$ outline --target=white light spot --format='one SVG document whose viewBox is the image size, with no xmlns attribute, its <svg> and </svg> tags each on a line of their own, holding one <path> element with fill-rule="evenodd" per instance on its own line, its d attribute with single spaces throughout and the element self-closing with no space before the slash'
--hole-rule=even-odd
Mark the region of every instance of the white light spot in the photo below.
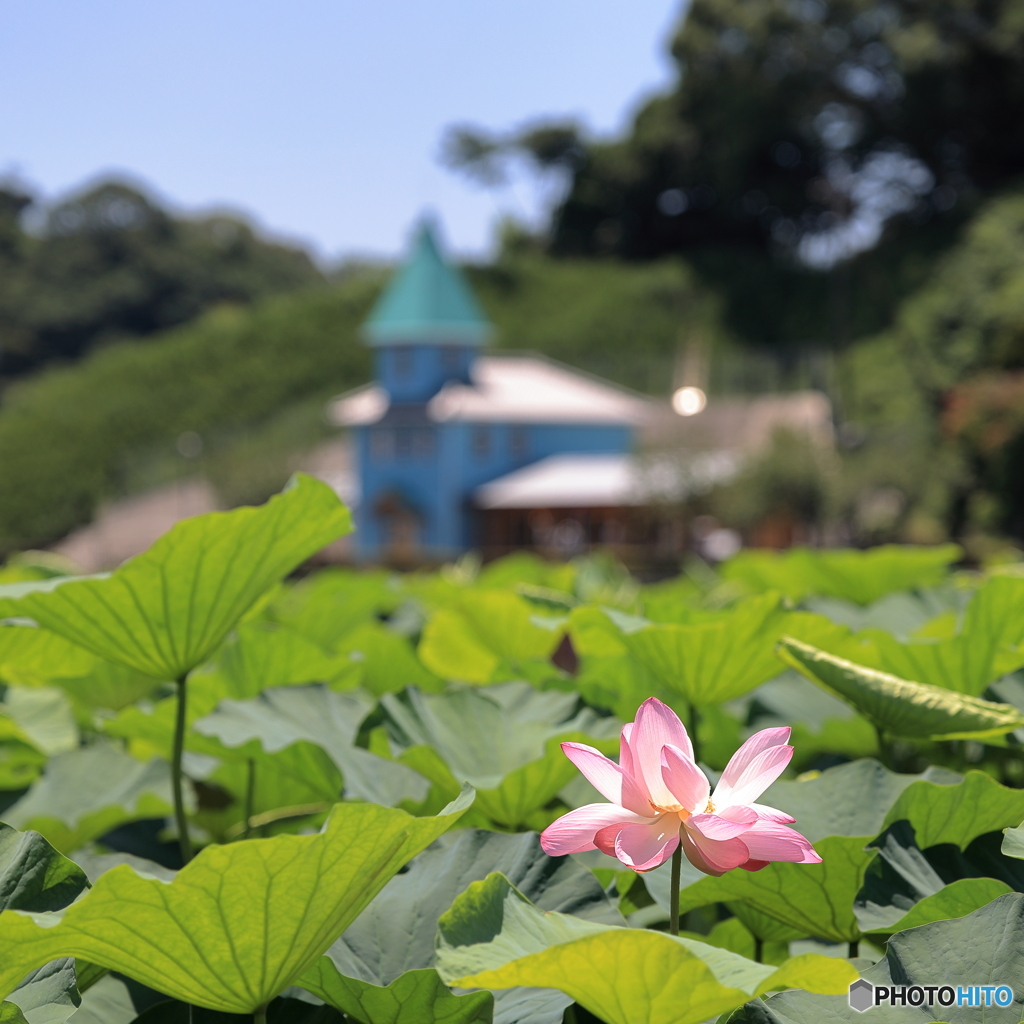
<svg viewBox="0 0 1024 1024">
<path fill-rule="evenodd" d="M 672 404 L 675 411 L 682 416 L 691 416 L 700 413 L 705 407 L 707 403 L 706 395 L 700 388 L 688 386 L 676 390 L 672 397 Z"/>
</svg>

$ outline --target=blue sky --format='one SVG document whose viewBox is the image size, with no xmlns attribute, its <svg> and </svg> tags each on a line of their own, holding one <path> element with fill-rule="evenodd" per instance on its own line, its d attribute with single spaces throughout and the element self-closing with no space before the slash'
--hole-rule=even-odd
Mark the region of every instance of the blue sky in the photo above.
<svg viewBox="0 0 1024 1024">
<path fill-rule="evenodd" d="M 681 8 L 680 0 L 283 0 L 142 0 L 0 0 L 0 96 L 0 175 L 16 176 L 48 197 L 110 172 L 146 181 L 166 202 L 186 210 L 225 208 L 243 211 L 270 232 L 302 241 L 328 260 L 350 254 L 388 256 L 400 251 L 417 212 L 429 206 L 440 213 L 450 245 L 462 254 L 485 254 L 500 211 L 536 216 L 538 195 L 525 177 L 505 193 L 484 192 L 438 165 L 438 143 L 446 125 L 465 122 L 505 130 L 543 115 L 574 116 L 599 135 L 621 130 L 643 97 L 673 81 L 666 45 Z"/>
</svg>

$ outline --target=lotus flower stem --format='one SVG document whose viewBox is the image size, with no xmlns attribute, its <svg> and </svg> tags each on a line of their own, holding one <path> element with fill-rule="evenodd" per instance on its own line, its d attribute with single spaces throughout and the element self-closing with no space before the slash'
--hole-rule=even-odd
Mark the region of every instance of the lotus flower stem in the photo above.
<svg viewBox="0 0 1024 1024">
<path fill-rule="evenodd" d="M 183 864 L 187 864 L 192 858 L 192 849 L 183 799 L 182 770 L 182 763 L 186 723 L 187 697 L 187 675 L 182 675 L 177 681 L 177 709 L 172 757 L 172 785 L 175 819 L 179 837 L 179 843 Z"/>
<path fill-rule="evenodd" d="M 754 936 L 754 960 L 759 963 L 763 963 L 763 939 L 758 936 Z"/>
<path fill-rule="evenodd" d="M 682 851 L 682 847 L 680 843 L 676 848 L 672 856 L 671 867 L 670 912 L 670 934 L 676 937 L 679 933 L 679 922 L 680 918 L 679 905 L 680 880 Z"/>
<path fill-rule="evenodd" d="M 265 1005 L 259 1007 L 254 1011 L 253 1016 L 254 1024 L 266 1024 L 267 1018 L 267 1007 Z"/>
<path fill-rule="evenodd" d="M 247 763 L 247 784 L 244 811 L 244 826 L 241 837 L 244 841 L 250 837 L 254 812 L 256 766 L 254 758 L 248 758 Z"/>
</svg>

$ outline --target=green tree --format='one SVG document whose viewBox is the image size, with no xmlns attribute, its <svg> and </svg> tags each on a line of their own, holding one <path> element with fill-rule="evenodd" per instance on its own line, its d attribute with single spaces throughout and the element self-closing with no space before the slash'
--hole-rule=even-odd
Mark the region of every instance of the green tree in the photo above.
<svg viewBox="0 0 1024 1024">
<path fill-rule="evenodd" d="M 0 195 L 0 269 L 6 282 L 0 286 L 0 375 L 18 375 L 54 359 L 75 359 L 97 343 L 128 337 L 142 337 L 191 319 L 217 303 L 247 303 L 259 297 L 316 282 L 321 276 L 305 252 L 256 237 L 251 227 L 237 218 L 221 215 L 193 219 L 172 216 L 136 188 L 109 181 L 60 202 L 48 211 L 39 237 L 26 234 L 20 218 L 31 200 L 10 189 Z"/>
<path fill-rule="evenodd" d="M 861 0 L 695 0 L 671 47 L 680 73 L 676 88 L 647 102 L 621 140 L 589 142 L 569 125 L 534 128 L 507 138 L 458 130 L 448 140 L 449 163 L 493 171 L 505 149 L 526 150 L 541 166 L 559 168 L 571 179 L 567 196 L 553 213 L 550 248 L 556 254 L 648 259 L 679 252 L 724 292 L 726 317 L 747 340 L 774 345 L 841 343 L 885 328 L 898 302 L 923 281 L 935 253 L 948 245 L 978 198 L 1015 181 L 1024 167 L 1024 136 L 1013 129 L 1024 97 L 1024 18 L 1020 1 Z"/>
</svg>

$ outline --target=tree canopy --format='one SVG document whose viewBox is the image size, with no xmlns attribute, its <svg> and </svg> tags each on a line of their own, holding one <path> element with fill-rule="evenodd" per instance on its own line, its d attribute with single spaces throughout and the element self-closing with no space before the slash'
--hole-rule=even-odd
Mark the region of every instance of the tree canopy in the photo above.
<svg viewBox="0 0 1024 1024">
<path fill-rule="evenodd" d="M 241 303 L 317 281 L 321 275 L 305 251 L 261 239 L 243 220 L 220 214 L 195 219 L 174 216 L 133 186 L 108 181 L 63 200 L 44 212 L 32 198 L 13 186 L 0 189 L 0 376 L 14 376 L 53 360 L 75 359 L 98 343 L 128 337 L 141 337 L 189 320 L 219 302 Z M 34 212 L 43 217 L 38 232 L 27 231 L 25 217 Z"/>
<path fill-rule="evenodd" d="M 1024 97 L 1024 6 L 1017 0 L 829 0 L 695 0 L 671 46 L 680 74 L 675 88 L 648 101 L 623 139 L 589 141 L 571 125 L 534 126 L 505 138 L 462 129 L 451 133 L 445 153 L 450 163 L 493 175 L 504 150 L 526 150 L 540 166 L 561 168 L 571 185 L 552 217 L 549 248 L 556 254 L 647 259 L 681 253 L 727 294 L 726 314 L 744 338 L 774 345 L 841 343 L 886 327 L 898 302 L 921 283 L 933 253 L 953 242 L 958 227 L 981 199 L 1016 182 L 1024 169 L 1024 137 L 1018 117 Z M 836 274 L 813 273 L 841 265 Z"/>
</svg>

